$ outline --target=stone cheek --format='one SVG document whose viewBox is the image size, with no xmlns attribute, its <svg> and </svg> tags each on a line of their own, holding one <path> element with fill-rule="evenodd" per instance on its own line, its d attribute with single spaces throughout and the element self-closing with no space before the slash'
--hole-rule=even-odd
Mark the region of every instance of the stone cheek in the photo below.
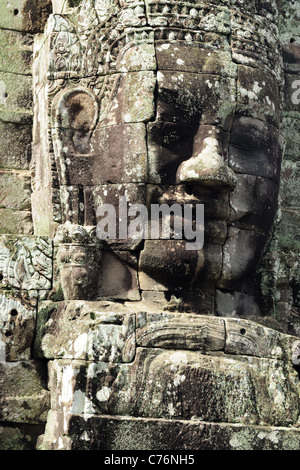
<svg viewBox="0 0 300 470">
<path fill-rule="evenodd" d="M 235 117 L 232 128 L 231 133 L 229 151 L 229 165 L 235 172 L 245 174 L 259 176 L 271 179 L 277 183 L 279 182 L 281 153 L 279 134 L 278 130 L 266 122 L 246 116 Z"/>
<path fill-rule="evenodd" d="M 223 254 L 223 260 L 222 273 L 218 282 L 218 287 L 224 288 L 229 287 L 233 288 L 233 290 L 239 290 L 239 288 L 235 289 L 242 280 L 247 278 L 247 273 L 255 271 L 256 260 L 260 258 L 264 247 L 266 243 L 266 236 L 257 231 L 243 230 L 231 226 L 228 231 L 228 236 L 224 245 Z M 242 255 L 246 252 L 246 256 Z"/>
<path fill-rule="evenodd" d="M 112 183 L 112 184 L 139 183 L 146 183 L 148 179 L 148 169 L 146 139 L 146 126 L 142 123 L 137 123 L 133 124 L 120 124 L 110 127 L 101 127 L 96 130 L 92 145 L 97 153 L 94 163 L 93 180 L 94 185 Z"/>
</svg>

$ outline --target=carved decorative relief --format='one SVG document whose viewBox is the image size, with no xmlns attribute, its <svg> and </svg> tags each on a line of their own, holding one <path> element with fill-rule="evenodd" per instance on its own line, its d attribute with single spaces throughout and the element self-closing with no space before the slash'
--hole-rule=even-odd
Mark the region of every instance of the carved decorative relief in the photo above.
<svg viewBox="0 0 300 470">
<path fill-rule="evenodd" d="M 101 250 L 102 246 L 101 241 L 97 239 L 94 227 L 84 227 L 67 223 L 59 227 L 54 241 L 56 266 L 54 274 L 55 287 L 57 291 L 62 291 L 63 298 L 67 300 L 78 299 L 84 299 L 89 300 L 95 296 L 97 281 L 97 275 L 101 264 L 102 254 Z"/>
<path fill-rule="evenodd" d="M 5 289 L 10 288 L 14 288 L 28 290 L 50 289 L 52 284 L 52 241 L 45 237 L 16 237 L 5 235 L 0 237 L 0 259 L 1 287 Z"/>
</svg>

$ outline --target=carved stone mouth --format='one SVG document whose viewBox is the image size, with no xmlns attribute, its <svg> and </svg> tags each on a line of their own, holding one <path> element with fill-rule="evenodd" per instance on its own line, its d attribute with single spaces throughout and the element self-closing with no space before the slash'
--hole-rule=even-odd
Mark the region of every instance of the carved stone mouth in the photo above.
<svg viewBox="0 0 300 470">
<path fill-rule="evenodd" d="M 156 197 L 156 199 L 151 200 L 152 203 L 167 204 L 170 206 L 174 204 L 178 204 L 182 206 L 190 204 L 195 207 L 198 204 L 203 204 L 204 206 L 206 216 L 216 219 L 225 221 L 229 220 L 230 212 L 230 206 L 228 194 L 228 190 L 221 192 L 219 186 L 215 191 L 212 189 L 204 186 L 196 185 L 182 185 L 178 186 L 170 187 Z"/>
</svg>

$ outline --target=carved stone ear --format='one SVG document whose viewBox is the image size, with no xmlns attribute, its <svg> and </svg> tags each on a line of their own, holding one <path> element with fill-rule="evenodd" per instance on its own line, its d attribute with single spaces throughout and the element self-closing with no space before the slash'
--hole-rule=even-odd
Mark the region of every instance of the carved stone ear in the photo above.
<svg viewBox="0 0 300 470">
<path fill-rule="evenodd" d="M 84 88 L 72 88 L 58 95 L 52 105 L 52 132 L 55 149 L 62 159 L 62 153 L 66 155 L 90 154 L 90 141 L 92 133 L 96 126 L 99 112 L 99 106 L 97 97 L 89 90 Z"/>
<path fill-rule="evenodd" d="M 68 220 L 74 223 L 81 223 L 82 218 L 79 214 L 80 200 L 80 188 L 84 185 L 91 181 L 93 170 L 93 153 L 91 147 L 91 140 L 93 132 L 97 125 L 99 113 L 99 104 L 98 99 L 93 92 L 83 87 L 77 87 L 64 90 L 55 97 L 52 104 L 51 114 L 52 136 L 62 204 L 64 215 L 63 220 Z"/>
</svg>

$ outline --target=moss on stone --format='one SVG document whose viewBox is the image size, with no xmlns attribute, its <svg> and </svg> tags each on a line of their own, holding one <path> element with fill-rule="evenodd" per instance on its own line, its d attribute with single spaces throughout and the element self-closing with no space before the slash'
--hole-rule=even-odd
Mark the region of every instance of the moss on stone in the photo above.
<svg viewBox="0 0 300 470">
<path fill-rule="evenodd" d="M 45 331 L 45 325 L 48 320 L 53 312 L 57 307 L 57 303 L 53 302 L 43 302 L 42 307 L 38 311 L 37 316 L 36 329 L 36 333 L 33 348 L 33 356 L 36 358 L 44 358 L 44 355 L 41 346 L 42 339 Z"/>
<path fill-rule="evenodd" d="M 290 251 L 296 252 L 300 252 L 300 234 L 298 230 L 295 230 L 295 227 L 299 227 L 300 221 L 300 212 L 295 210 L 283 210 L 282 215 L 282 219 L 277 233 L 278 241 L 278 247 L 279 251 L 287 252 Z"/>
<path fill-rule="evenodd" d="M 60 285 L 55 293 L 54 291 L 50 296 L 50 300 L 53 300 L 51 301 L 56 302 L 64 300 L 64 296 L 63 291 Z"/>
<path fill-rule="evenodd" d="M 37 440 L 38 436 L 42 433 L 44 428 L 38 425 L 14 425 L 16 426 L 8 425 L 9 426 L 2 425 L 0 428 L 0 451 L 15 450 L 34 450 Z"/>
<path fill-rule="evenodd" d="M 29 235 L 33 234 L 33 228 L 31 215 L 31 211 L 25 211 L 6 209 L 0 209 L 0 234 L 16 234 L 16 233 L 20 234 Z"/>
</svg>

